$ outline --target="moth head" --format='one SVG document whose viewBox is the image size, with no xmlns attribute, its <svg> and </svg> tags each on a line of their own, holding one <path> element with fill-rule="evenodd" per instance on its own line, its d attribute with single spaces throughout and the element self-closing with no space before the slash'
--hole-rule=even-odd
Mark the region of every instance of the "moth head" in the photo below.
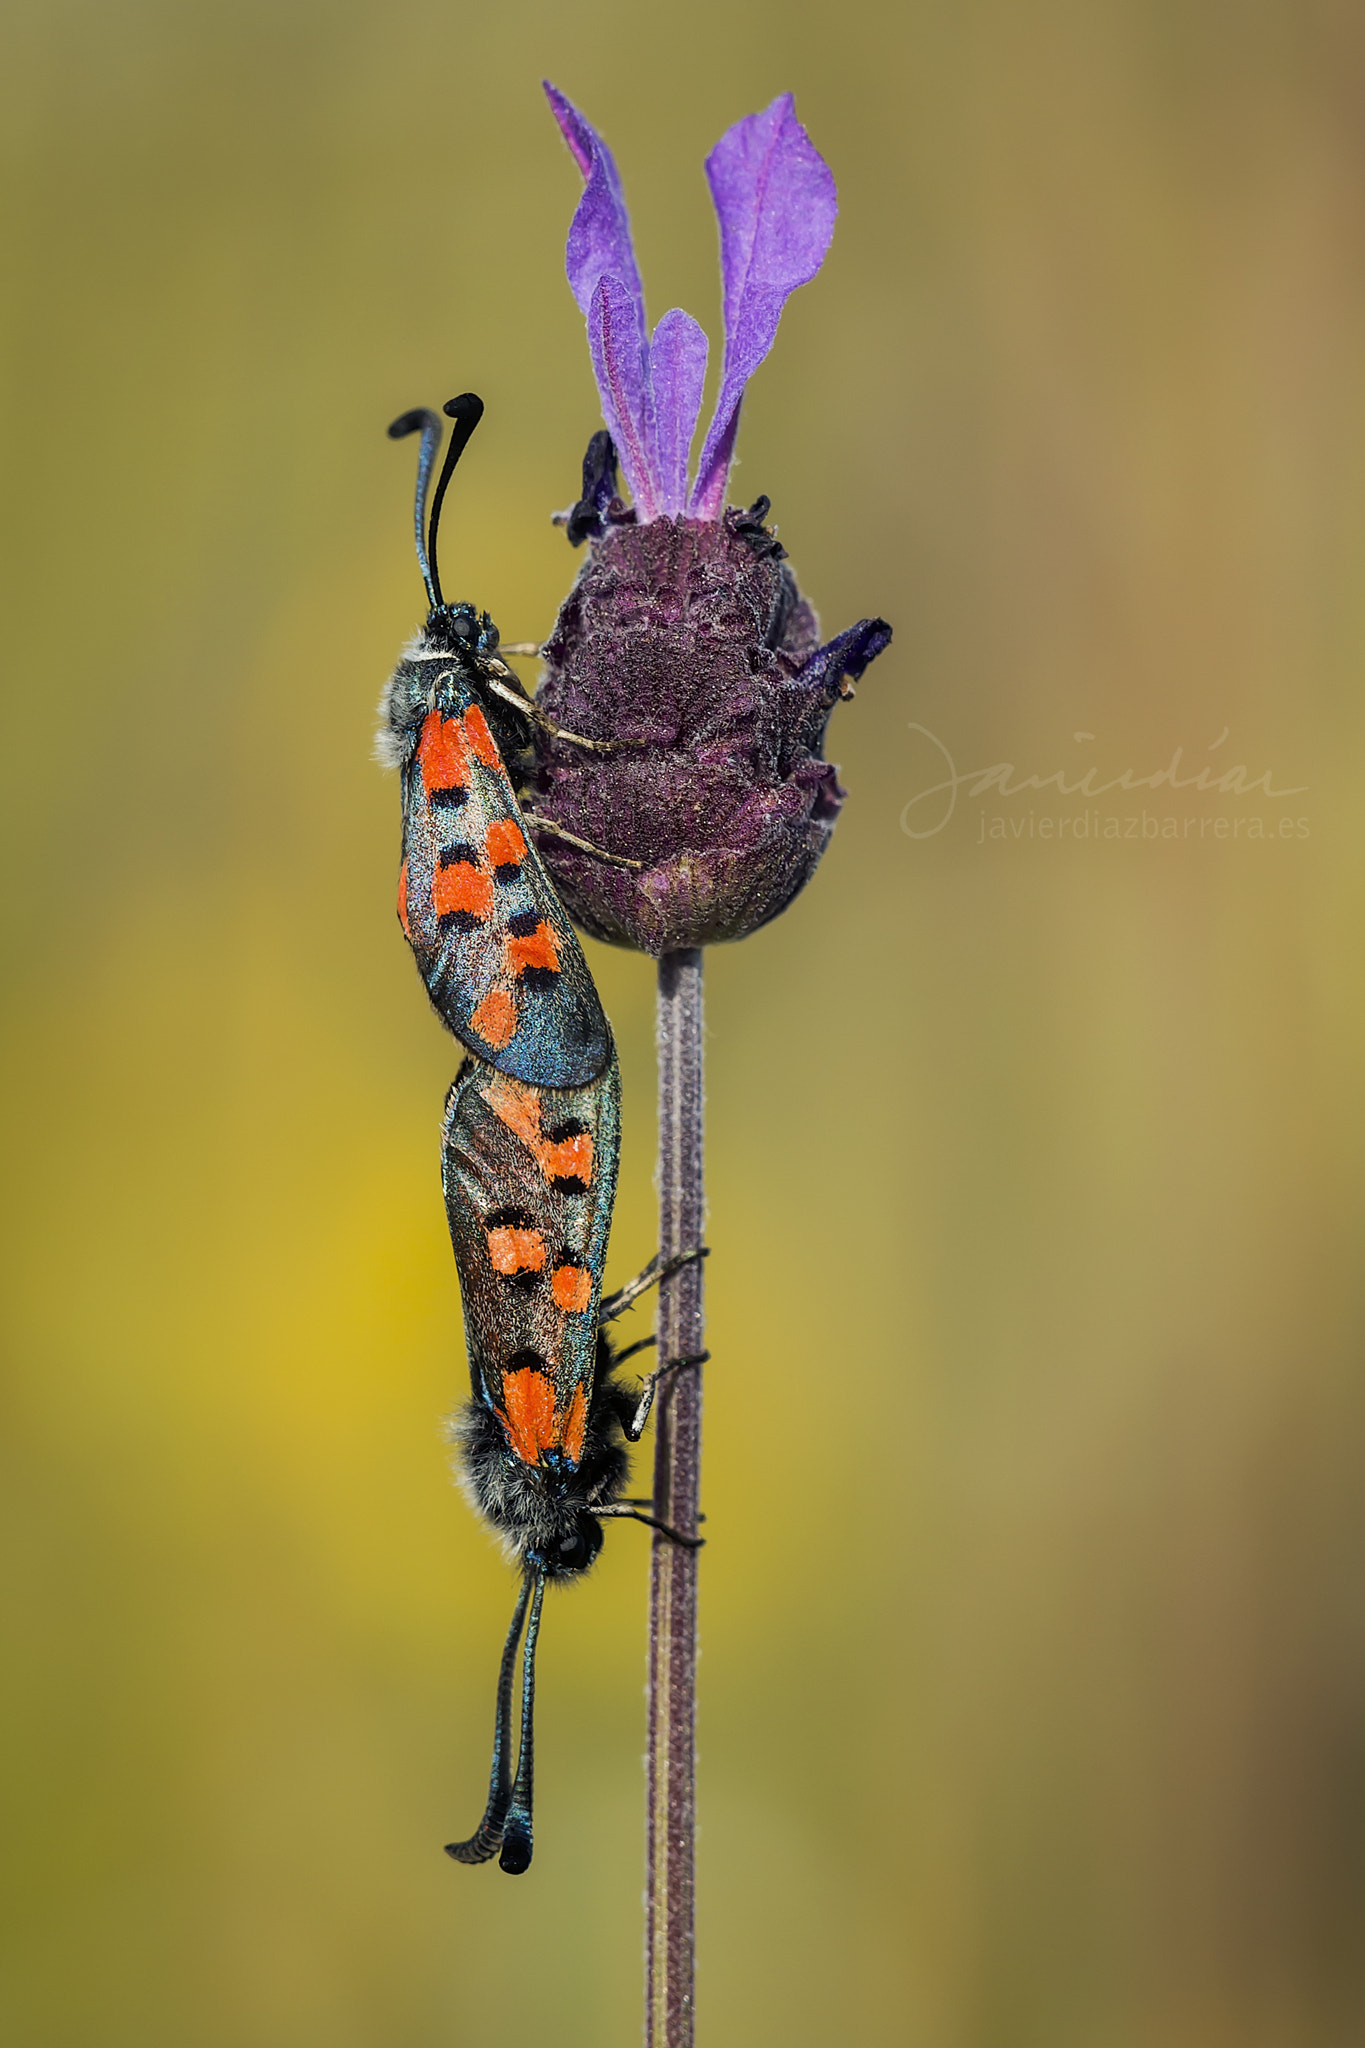
<svg viewBox="0 0 1365 2048">
<path fill-rule="evenodd" d="M 582 1510 L 572 1508 L 565 1502 L 567 1511 L 556 1533 L 547 1540 L 543 1540 L 529 1556 L 534 1556 L 550 1578 L 575 1576 L 590 1568 L 602 1548 L 604 1532 L 600 1521 Z"/>
<path fill-rule="evenodd" d="M 448 653 L 457 658 L 463 655 L 493 655 L 499 646 L 498 629 L 486 611 L 481 613 L 469 602 L 435 604 L 429 612 L 424 631 L 424 639 L 430 649 Z"/>
</svg>

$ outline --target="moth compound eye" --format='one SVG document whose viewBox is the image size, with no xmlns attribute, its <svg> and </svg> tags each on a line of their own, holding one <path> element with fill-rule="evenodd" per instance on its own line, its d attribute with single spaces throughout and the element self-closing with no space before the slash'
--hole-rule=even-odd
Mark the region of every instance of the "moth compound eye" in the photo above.
<svg viewBox="0 0 1365 2048">
<path fill-rule="evenodd" d="M 600 1528 L 595 1522 L 566 1534 L 558 1539 L 554 1547 L 555 1555 L 551 1568 L 571 1572 L 586 1570 L 595 1557 L 600 1546 Z"/>
<path fill-rule="evenodd" d="M 478 637 L 478 628 L 475 620 L 466 615 L 457 615 L 451 619 L 451 632 L 461 642 L 467 645 L 472 644 Z"/>
</svg>

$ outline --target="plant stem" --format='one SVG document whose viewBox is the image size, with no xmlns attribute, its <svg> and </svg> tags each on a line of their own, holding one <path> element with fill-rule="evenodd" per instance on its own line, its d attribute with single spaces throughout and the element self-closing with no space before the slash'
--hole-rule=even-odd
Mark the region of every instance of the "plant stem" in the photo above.
<svg viewBox="0 0 1365 2048">
<path fill-rule="evenodd" d="M 694 2016 L 694 1914 L 696 1609 L 698 1553 L 656 1534 L 652 1545 L 647 1782 L 646 2048 L 692 2048 Z M 658 963 L 658 1040 L 660 1251 L 666 1257 L 695 1249 L 702 1242 L 704 1133 L 702 955 L 698 948 L 664 954 Z M 686 1534 L 695 1534 L 698 1509 L 702 1391 L 700 1366 L 676 1372 L 661 1385 L 657 1416 L 653 1511 L 657 1518 Z M 700 1353 L 703 1347 L 703 1264 L 698 1259 L 661 1284 L 657 1329 L 659 1362 Z"/>
</svg>

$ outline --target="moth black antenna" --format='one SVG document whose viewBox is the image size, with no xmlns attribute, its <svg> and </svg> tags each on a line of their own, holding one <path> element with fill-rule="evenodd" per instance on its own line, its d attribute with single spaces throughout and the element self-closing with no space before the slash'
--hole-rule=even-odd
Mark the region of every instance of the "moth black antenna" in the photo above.
<svg viewBox="0 0 1365 2048">
<path fill-rule="evenodd" d="M 434 559 L 429 557 L 424 535 L 426 504 L 431 474 L 443 432 L 441 419 L 428 408 L 414 408 L 396 419 L 387 430 L 389 438 L 400 439 L 420 430 L 422 441 L 419 454 L 414 517 L 417 555 L 430 606 L 435 610 L 441 603 L 440 585 L 436 576 Z"/>
<path fill-rule="evenodd" d="M 474 393 L 464 393 L 446 402 L 442 411 L 455 422 L 432 502 L 427 543 L 433 581 L 437 594 L 435 603 L 440 604 L 440 583 L 437 565 L 437 537 L 442 503 L 453 471 L 484 412 L 483 401 Z"/>
<path fill-rule="evenodd" d="M 478 1864 L 490 1860 L 502 1844 L 506 1820 L 513 1796 L 510 1757 L 512 1697 L 517 1650 L 531 1590 L 533 1574 L 526 1572 L 502 1656 L 498 1683 L 494 1741 L 489 1793 L 485 1813 L 474 1836 L 465 1842 L 444 1845 L 446 1854 L 463 1864 Z"/>
<path fill-rule="evenodd" d="M 510 1874 L 522 1874 L 532 1861 L 533 1735 L 535 1652 L 546 1580 L 544 1571 L 536 1573 L 534 1595 L 527 1624 L 523 1655 L 520 1747 L 516 1777 L 504 1827 L 499 1861 L 501 1870 Z"/>
</svg>

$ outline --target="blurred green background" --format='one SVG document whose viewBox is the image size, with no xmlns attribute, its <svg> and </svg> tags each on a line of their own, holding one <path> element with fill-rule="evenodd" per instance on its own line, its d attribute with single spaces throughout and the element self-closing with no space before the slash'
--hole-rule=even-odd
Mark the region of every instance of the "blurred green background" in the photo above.
<svg viewBox="0 0 1365 2048">
<path fill-rule="evenodd" d="M 762 8 L 288 0 L 10 0 L 0 50 L 5 169 L 4 824 L 7 1659 L 4 2034 L 22 2048 L 499 2048 L 632 2042 L 639 2031 L 645 1532 L 619 1529 L 590 1581 L 551 1602 L 543 1638 L 537 1863 L 524 1881 L 451 1867 L 439 1847 L 479 1813 L 510 1576 L 448 1482 L 438 1424 L 467 1384 L 437 1172 L 437 1117 L 457 1056 L 430 1013 L 393 917 L 399 797 L 369 754 L 374 699 L 421 606 L 408 522 L 412 456 L 383 438 L 394 413 L 472 385 L 489 406 L 448 507 L 445 578 L 519 639 L 546 632 L 576 563 L 547 514 L 572 500 L 597 403 L 560 256 L 579 183 L 537 89 L 549 73 L 607 134 L 626 179 L 653 316 L 681 302 L 719 335 L 714 231 L 700 161 L 724 127 L 787 87 L 840 182 L 842 221 L 823 277 L 796 297 L 748 403 L 735 494 L 765 493 L 828 629 L 882 611 L 897 637 L 830 735 L 852 796 L 817 882 L 777 927 L 709 958 L 711 1266 L 701 1728 L 701 2041 L 816 2048 L 1333 2048 L 1365 2038 L 1365 1632 L 1361 1618 L 1361 670 L 1365 644 L 1365 17 L 1335 0 L 1048 0 Z M 901 809 L 944 770 L 930 733 L 964 770 L 1008 760 L 1021 776 L 1244 764 L 1293 798 L 1152 788 L 1096 809 L 1177 821 L 1178 838 L 1045 842 L 1020 821 L 1084 809 L 1052 791 L 970 797 L 932 837 L 907 838 Z M 641 958 L 591 949 L 623 1054 L 628 1132 L 610 1278 L 625 1278 L 652 1248 L 652 970 Z"/>
</svg>

